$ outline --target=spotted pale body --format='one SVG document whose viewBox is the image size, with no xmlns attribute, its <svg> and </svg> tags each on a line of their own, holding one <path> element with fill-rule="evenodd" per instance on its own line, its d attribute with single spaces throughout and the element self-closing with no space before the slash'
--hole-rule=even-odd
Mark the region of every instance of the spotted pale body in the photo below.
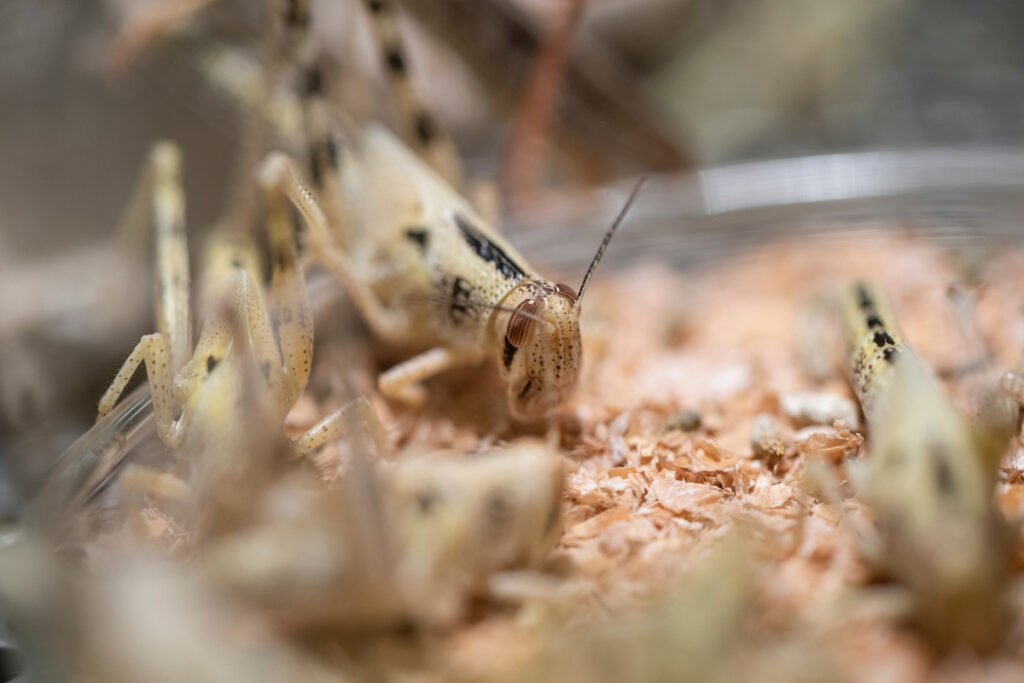
<svg viewBox="0 0 1024 683">
<path fill-rule="evenodd" d="M 370 125 L 352 133 L 339 145 L 325 88 L 325 76 L 309 37 L 310 8 L 299 0 L 287 0 L 281 12 L 284 52 L 299 69 L 312 189 L 305 187 L 297 168 L 282 187 L 308 221 L 313 256 L 344 285 L 375 334 L 385 342 L 418 354 L 382 373 L 378 384 L 385 395 L 411 404 L 421 403 L 427 397 L 420 381 L 451 368 L 479 364 L 489 355 L 497 359 L 512 416 L 525 419 L 542 417 L 567 398 L 577 384 L 581 357 L 580 302 L 587 279 L 623 216 L 610 229 L 578 292 L 567 285 L 544 279 L 455 188 L 462 177 L 454 154 L 450 139 L 417 99 L 408 77 L 408 65 L 394 21 L 394 8 L 390 2 L 371 0 L 365 4 L 378 40 L 387 80 L 397 107 L 404 142 L 380 125 Z"/>
<path fill-rule="evenodd" d="M 961 411 L 952 403 L 939 382 L 903 338 L 881 293 L 869 284 L 857 283 L 850 288 L 843 302 L 843 317 L 852 380 L 868 421 L 870 453 L 864 478 L 855 487 L 876 515 L 880 543 L 874 560 L 889 574 L 906 585 L 913 596 L 915 623 L 934 646 L 941 651 L 964 645 L 979 651 L 990 651 L 1001 645 L 1007 625 L 1005 593 L 1010 561 L 1008 526 L 993 505 L 993 491 L 996 473 L 987 440 L 979 438 Z"/>
</svg>

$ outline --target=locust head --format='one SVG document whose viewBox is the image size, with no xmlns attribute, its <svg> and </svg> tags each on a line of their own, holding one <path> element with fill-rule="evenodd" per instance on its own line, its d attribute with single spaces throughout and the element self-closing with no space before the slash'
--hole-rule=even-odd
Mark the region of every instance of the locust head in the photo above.
<svg viewBox="0 0 1024 683">
<path fill-rule="evenodd" d="M 581 357 L 580 310 L 576 293 L 570 286 L 543 280 L 530 279 L 521 281 L 504 299 L 501 310 L 496 311 L 496 329 L 504 332 L 496 338 L 500 372 L 507 387 L 510 412 L 519 419 L 531 419 L 544 416 L 569 395 L 577 383 Z"/>
<path fill-rule="evenodd" d="M 577 383 L 581 360 L 581 344 L 580 321 L 582 296 L 588 281 L 612 237 L 624 218 L 643 183 L 642 179 L 636 186 L 605 236 L 585 275 L 578 292 L 568 285 L 533 278 L 523 279 L 503 298 L 496 310 L 494 319 L 495 345 L 501 375 L 506 385 L 509 408 L 512 415 L 520 419 L 533 419 L 545 416 L 570 395 Z"/>
</svg>

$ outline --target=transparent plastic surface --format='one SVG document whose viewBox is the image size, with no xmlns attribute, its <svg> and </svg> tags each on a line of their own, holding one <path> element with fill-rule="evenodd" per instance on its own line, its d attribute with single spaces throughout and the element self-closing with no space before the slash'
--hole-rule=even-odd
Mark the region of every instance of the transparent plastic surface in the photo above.
<svg viewBox="0 0 1024 683">
<path fill-rule="evenodd" d="M 89 538 L 107 522 L 117 523 L 117 488 L 114 484 L 126 463 L 166 457 L 166 450 L 156 437 L 155 423 L 148 385 L 142 385 L 121 400 L 112 412 L 99 421 L 64 452 L 54 465 L 45 483 L 27 511 L 26 522 L 30 528 L 51 534 L 67 543 L 73 538 Z"/>
<path fill-rule="evenodd" d="M 704 170 L 692 175 L 652 177 L 646 185 L 606 257 L 601 269 L 642 259 L 659 259 L 681 268 L 743 253 L 769 241 L 796 236 L 819 237 L 883 221 L 898 227 L 909 226 L 950 244 L 991 246 L 1020 236 L 1024 204 L 1024 147 L 987 147 L 854 152 L 748 162 Z M 538 268 L 583 273 L 599 240 L 634 183 L 629 180 L 596 195 L 592 193 L 562 197 L 523 217 L 527 229 L 513 234 L 513 240 Z"/>
</svg>

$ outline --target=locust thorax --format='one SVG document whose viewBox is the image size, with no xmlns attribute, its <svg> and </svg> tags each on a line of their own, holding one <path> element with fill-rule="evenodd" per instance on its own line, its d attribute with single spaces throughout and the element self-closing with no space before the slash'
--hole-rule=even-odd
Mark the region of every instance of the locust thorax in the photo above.
<svg viewBox="0 0 1024 683">
<path fill-rule="evenodd" d="M 579 324 L 580 309 L 576 292 L 567 285 L 544 280 L 528 279 L 522 281 L 503 298 L 494 314 L 495 345 L 501 374 L 507 388 L 510 413 L 521 420 L 544 417 L 572 392 L 576 385 L 581 359 L 581 340 Z"/>
</svg>

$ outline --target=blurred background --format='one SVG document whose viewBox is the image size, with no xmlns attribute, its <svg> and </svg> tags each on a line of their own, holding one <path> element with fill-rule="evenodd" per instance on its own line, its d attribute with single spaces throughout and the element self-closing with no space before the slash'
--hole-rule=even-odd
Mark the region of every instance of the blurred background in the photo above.
<svg viewBox="0 0 1024 683">
<path fill-rule="evenodd" d="M 439 117 L 452 131 L 473 178 L 497 180 L 514 238 L 538 222 L 536 207 L 553 197 L 614 184 L 643 173 L 684 182 L 698 170 L 752 160 L 856 150 L 984 149 L 1015 151 L 1024 136 L 1024 4 L 1010 0 L 651 0 L 405 0 L 402 17 L 415 79 Z M 96 400 L 138 338 L 152 327 L 149 247 L 113 248 L 115 229 L 147 150 L 158 137 L 172 138 L 184 147 L 189 233 L 193 248 L 223 208 L 237 165 L 245 102 L 232 89 L 259 68 L 267 33 L 267 3 L 236 0 L 193 0 L 168 13 L 178 0 L 6 0 L 0 4 L 0 463 L 0 516 L 16 515 L 19 489 L 29 491 L 54 457 L 92 422 Z M 332 91 L 353 121 L 390 120 L 374 45 L 358 2 L 314 2 L 316 33 L 333 66 Z M 572 220 L 531 232 L 531 249 L 558 249 Z M 691 199 L 683 192 L 655 192 L 663 218 L 702 211 L 674 204 Z M 545 73 L 554 84 L 550 103 L 543 100 Z M 668 220 L 681 240 L 688 221 Z"/>
</svg>

